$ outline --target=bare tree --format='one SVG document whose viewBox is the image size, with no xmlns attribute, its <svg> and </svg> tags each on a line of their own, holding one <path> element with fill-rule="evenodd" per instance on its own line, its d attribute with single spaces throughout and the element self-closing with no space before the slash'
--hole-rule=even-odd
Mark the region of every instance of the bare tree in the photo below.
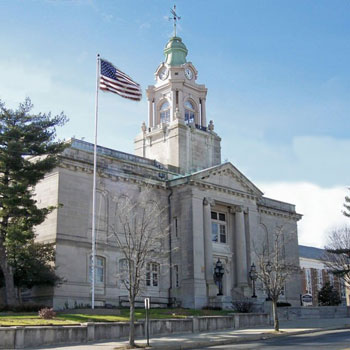
<svg viewBox="0 0 350 350">
<path fill-rule="evenodd" d="M 285 248 L 292 239 L 292 234 L 286 234 L 282 227 L 277 227 L 270 240 L 266 235 L 266 237 L 262 244 L 259 244 L 259 248 L 255 249 L 255 252 L 257 260 L 257 268 L 256 275 L 268 297 L 267 300 L 271 300 L 272 304 L 274 323 L 274 327 L 275 331 L 279 331 L 279 323 L 277 309 L 277 303 L 281 294 L 283 293 L 286 283 L 293 275 L 300 273 L 300 266 L 285 254 Z"/>
<path fill-rule="evenodd" d="M 325 252 L 323 258 L 324 263 L 331 272 L 335 275 L 342 279 L 348 284 L 350 284 L 350 227 L 345 226 L 340 228 L 334 229 L 330 234 L 328 239 L 328 243 L 325 247 Z"/>
<path fill-rule="evenodd" d="M 157 200 L 154 199 L 155 193 L 149 188 L 145 188 L 132 197 L 125 195 L 115 199 L 116 203 L 116 220 L 111 230 L 116 242 L 117 248 L 120 252 L 124 263 L 121 267 L 119 273 L 119 280 L 127 290 L 130 308 L 130 319 L 129 346 L 135 346 L 135 329 L 134 325 L 135 319 L 134 314 L 136 297 L 150 284 L 159 283 L 159 268 L 166 260 L 168 254 L 167 239 L 168 235 L 167 218 L 167 206 L 161 207 Z M 153 267 L 156 266 L 157 272 Z"/>
</svg>

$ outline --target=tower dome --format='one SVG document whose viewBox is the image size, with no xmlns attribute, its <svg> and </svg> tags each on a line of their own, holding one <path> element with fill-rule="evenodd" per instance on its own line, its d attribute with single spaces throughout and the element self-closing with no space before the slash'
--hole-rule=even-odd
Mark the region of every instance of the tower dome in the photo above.
<svg viewBox="0 0 350 350">
<path fill-rule="evenodd" d="M 180 37 L 175 36 L 169 39 L 169 41 L 165 47 L 164 51 L 165 57 L 165 61 L 168 65 L 173 66 L 179 66 L 185 63 L 186 63 L 186 58 L 188 51 L 185 45 Z"/>
</svg>

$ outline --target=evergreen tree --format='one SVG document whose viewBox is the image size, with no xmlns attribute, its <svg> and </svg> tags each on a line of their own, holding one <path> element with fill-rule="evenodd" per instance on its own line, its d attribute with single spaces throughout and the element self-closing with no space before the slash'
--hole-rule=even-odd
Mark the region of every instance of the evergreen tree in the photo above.
<svg viewBox="0 0 350 350">
<path fill-rule="evenodd" d="M 9 262 L 13 269 L 14 277 L 14 284 L 18 289 L 20 298 L 20 292 L 22 288 L 26 288 L 30 289 L 35 286 L 45 285 L 46 286 L 53 286 L 61 282 L 61 279 L 56 275 L 54 267 L 52 263 L 55 261 L 55 251 L 53 243 L 41 243 L 31 240 L 24 245 L 12 246 L 8 251 L 8 256 Z M 0 269 L 0 287 L 4 287 L 4 277 Z"/>
<path fill-rule="evenodd" d="M 350 198 L 349 196 L 345 196 L 345 202 L 343 206 L 344 206 L 345 210 L 342 212 L 345 216 L 350 217 Z M 349 189 L 350 191 L 350 188 Z"/>
<path fill-rule="evenodd" d="M 338 291 L 334 289 L 334 287 L 328 282 L 326 282 L 324 286 L 322 288 L 318 293 L 318 299 L 319 305 L 326 306 L 335 306 L 340 304 L 341 300 Z"/>
<path fill-rule="evenodd" d="M 5 285 L 7 305 L 13 305 L 17 303 L 15 292 L 14 267 L 11 263 L 12 251 L 19 246 L 25 246 L 34 239 L 34 227 L 44 221 L 48 213 L 54 209 L 53 207 L 47 208 L 38 208 L 33 196 L 35 185 L 50 171 L 58 164 L 58 154 L 62 152 L 66 146 L 63 142 L 55 141 L 56 135 L 56 127 L 63 125 L 66 121 L 66 117 L 62 114 L 53 117 L 49 114 L 31 114 L 32 105 L 30 100 L 26 99 L 17 110 L 6 109 L 4 104 L 0 102 L 0 263 Z"/>
</svg>

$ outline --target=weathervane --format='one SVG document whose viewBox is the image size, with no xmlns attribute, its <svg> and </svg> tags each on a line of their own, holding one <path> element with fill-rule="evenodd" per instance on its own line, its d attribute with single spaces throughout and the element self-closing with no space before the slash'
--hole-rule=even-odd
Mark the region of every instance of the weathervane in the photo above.
<svg viewBox="0 0 350 350">
<path fill-rule="evenodd" d="M 181 17 L 177 15 L 176 10 L 176 6 L 175 4 L 173 9 L 170 9 L 170 11 L 172 15 L 172 17 L 169 17 L 169 20 L 173 20 L 174 22 L 174 37 L 176 37 L 176 24 L 177 20 L 180 20 L 181 18 Z"/>
</svg>

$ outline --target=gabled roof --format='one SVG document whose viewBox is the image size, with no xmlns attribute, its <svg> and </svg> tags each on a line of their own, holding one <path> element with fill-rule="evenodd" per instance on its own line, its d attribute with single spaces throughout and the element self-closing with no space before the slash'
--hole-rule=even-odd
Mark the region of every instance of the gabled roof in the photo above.
<svg viewBox="0 0 350 350">
<path fill-rule="evenodd" d="M 263 192 L 258 188 L 231 163 L 227 162 L 222 164 L 221 164 L 205 169 L 184 176 L 182 177 L 188 180 L 194 180 L 206 182 L 211 183 L 215 182 L 215 178 L 219 176 L 224 175 L 232 179 L 232 185 L 238 184 L 244 191 L 257 196 L 262 196 Z M 212 181 L 209 179 L 212 178 Z"/>
<path fill-rule="evenodd" d="M 323 249 L 314 247 L 299 245 L 299 256 L 305 258 L 317 260 L 322 260 L 322 256 L 324 255 L 325 250 Z"/>
</svg>

